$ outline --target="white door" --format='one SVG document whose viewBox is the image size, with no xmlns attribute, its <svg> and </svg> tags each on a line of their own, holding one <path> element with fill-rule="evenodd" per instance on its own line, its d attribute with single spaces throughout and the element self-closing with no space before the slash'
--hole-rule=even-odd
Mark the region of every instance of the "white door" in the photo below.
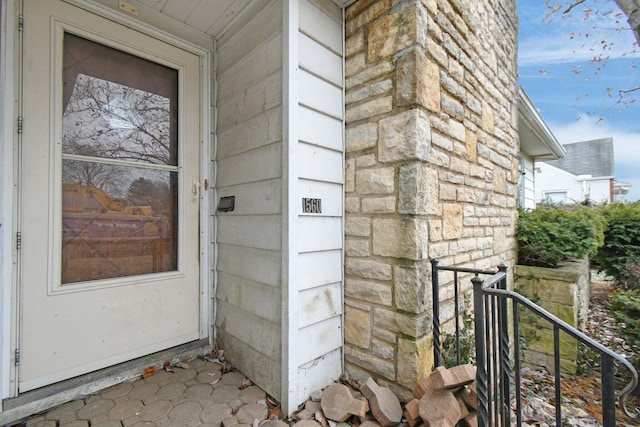
<svg viewBox="0 0 640 427">
<path fill-rule="evenodd" d="M 22 109 L 24 126 L 20 146 L 20 224 L 22 240 L 19 262 L 20 281 L 19 388 L 20 393 L 200 338 L 199 218 L 200 56 L 58 0 L 28 0 L 24 2 L 23 85 Z"/>
</svg>

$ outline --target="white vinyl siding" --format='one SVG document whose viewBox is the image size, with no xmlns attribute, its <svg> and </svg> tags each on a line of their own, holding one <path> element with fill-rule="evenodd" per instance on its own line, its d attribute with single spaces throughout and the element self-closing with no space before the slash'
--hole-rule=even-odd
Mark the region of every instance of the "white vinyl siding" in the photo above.
<svg viewBox="0 0 640 427">
<path fill-rule="evenodd" d="M 217 234 L 215 240 L 217 251 L 216 276 L 216 338 L 227 357 L 242 372 L 275 398 L 280 400 L 282 359 L 282 227 L 283 219 L 282 104 L 283 84 L 282 61 L 282 0 L 273 0 L 263 3 L 244 16 L 218 40 L 216 53 L 217 109 L 217 141 L 215 158 L 216 172 L 214 212 L 221 197 L 235 196 L 235 209 L 231 212 L 216 212 L 215 217 Z"/>
<path fill-rule="evenodd" d="M 519 199 L 520 207 L 524 209 L 535 209 L 536 205 L 535 194 L 535 183 L 534 164 L 533 160 L 526 156 L 522 155 L 520 158 L 520 164 L 519 169 L 520 173 L 519 180 Z"/>
<path fill-rule="evenodd" d="M 300 314 L 297 322 L 298 334 L 290 339 L 297 347 L 297 386 L 290 398 L 292 404 L 303 403 L 310 393 L 327 385 L 342 374 L 343 315 L 343 242 L 344 188 L 343 112 L 344 106 L 341 10 L 329 2 L 301 0 L 299 4 L 298 76 L 297 147 L 297 188 L 299 208 L 290 213 L 297 216 L 297 244 L 295 264 L 298 271 L 297 284 L 298 290 L 296 311 Z M 322 212 L 312 214 L 302 213 L 301 198 L 316 198 L 322 200 Z"/>
</svg>

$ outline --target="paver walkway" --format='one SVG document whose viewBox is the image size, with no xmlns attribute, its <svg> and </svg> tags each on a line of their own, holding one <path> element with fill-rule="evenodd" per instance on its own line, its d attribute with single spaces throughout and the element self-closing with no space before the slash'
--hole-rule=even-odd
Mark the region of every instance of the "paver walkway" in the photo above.
<svg viewBox="0 0 640 427">
<path fill-rule="evenodd" d="M 67 403 L 41 414 L 32 417 L 17 426 L 36 427 L 117 427 L 168 426 L 191 427 L 220 426 L 224 419 L 226 427 L 242 427 L 252 425 L 255 418 L 263 420 L 268 416 L 266 393 L 258 387 L 250 384 L 243 375 L 234 371 L 223 374 L 221 365 L 198 358 L 167 370 L 159 370 L 154 375 L 131 382 L 119 384 L 87 397 Z"/>
</svg>

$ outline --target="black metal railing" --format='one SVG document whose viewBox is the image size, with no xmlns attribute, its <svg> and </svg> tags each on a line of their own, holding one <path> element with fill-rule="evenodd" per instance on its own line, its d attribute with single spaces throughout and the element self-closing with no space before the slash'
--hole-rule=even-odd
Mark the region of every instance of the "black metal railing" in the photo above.
<svg viewBox="0 0 640 427">
<path fill-rule="evenodd" d="M 560 331 L 567 334 L 600 355 L 602 416 L 604 427 L 616 427 L 615 371 L 617 362 L 619 368 L 627 368 L 632 379 L 621 391 L 618 398 L 620 408 L 632 419 L 638 419 L 640 412 L 636 410 L 632 412 L 627 406 L 627 398 L 638 384 L 638 375 L 632 364 L 623 357 L 602 345 L 518 293 L 509 290 L 507 268 L 502 264 L 495 270 L 440 266 L 437 259 L 432 259 L 433 322 L 434 354 L 435 366 L 442 366 L 442 351 L 440 317 L 440 271 L 453 272 L 453 281 L 448 280 L 446 284 L 454 287 L 455 345 L 457 365 L 461 363 L 461 343 L 459 338 L 462 334 L 460 293 L 461 287 L 460 274 L 473 276 L 471 280 L 473 288 L 473 316 L 475 339 L 475 362 L 477 366 L 476 389 L 478 404 L 478 427 L 522 425 L 521 366 L 520 353 L 520 313 L 525 311 L 538 318 L 548 321 L 553 326 L 554 346 L 554 364 L 555 410 L 556 426 L 562 426 L 562 382 L 560 360 Z"/>
</svg>

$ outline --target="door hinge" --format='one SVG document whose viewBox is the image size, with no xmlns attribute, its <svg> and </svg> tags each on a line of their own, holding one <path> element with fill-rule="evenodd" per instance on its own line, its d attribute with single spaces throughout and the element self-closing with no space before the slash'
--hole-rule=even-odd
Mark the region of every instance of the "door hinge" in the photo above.
<svg viewBox="0 0 640 427">
<path fill-rule="evenodd" d="M 23 32 L 24 28 L 24 16 L 22 15 L 20 15 L 18 19 L 18 28 L 19 32 Z"/>
<path fill-rule="evenodd" d="M 17 123 L 17 130 L 18 134 L 21 134 L 23 131 L 23 118 L 22 116 L 18 116 Z"/>
<path fill-rule="evenodd" d="M 15 366 L 19 366 L 20 364 L 20 350 L 21 349 L 17 348 L 15 350 L 14 360 L 15 358 Z"/>
<path fill-rule="evenodd" d="M 22 243 L 22 239 L 21 232 L 17 232 L 16 235 L 16 249 L 19 250 L 21 249 Z"/>
</svg>

